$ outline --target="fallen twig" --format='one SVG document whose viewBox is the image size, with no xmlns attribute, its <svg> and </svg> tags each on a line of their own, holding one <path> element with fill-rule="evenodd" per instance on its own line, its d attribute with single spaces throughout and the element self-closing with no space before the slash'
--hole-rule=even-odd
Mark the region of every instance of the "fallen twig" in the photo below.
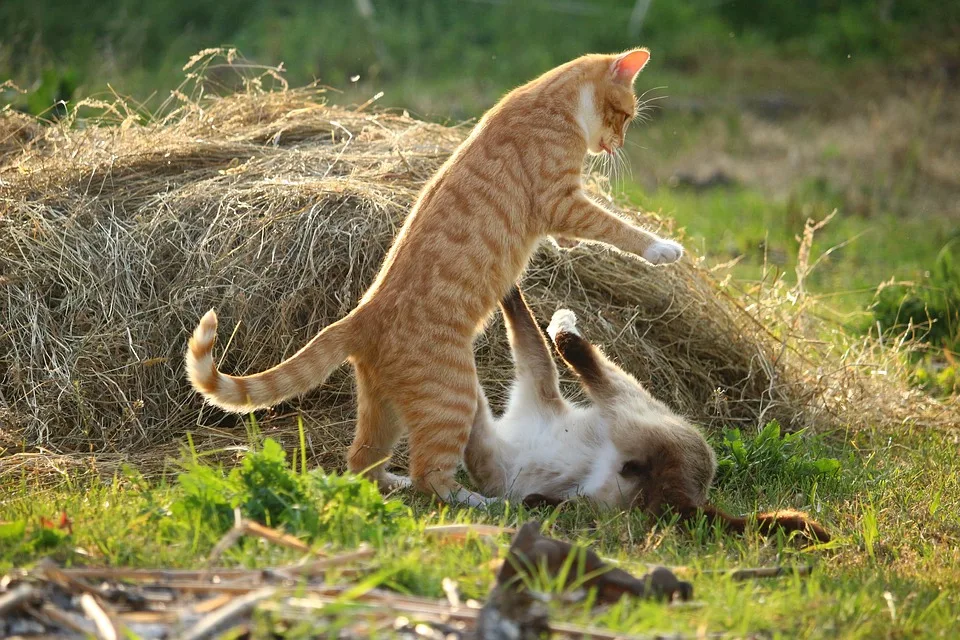
<svg viewBox="0 0 960 640">
<path fill-rule="evenodd" d="M 294 536 L 243 518 L 238 508 L 234 512 L 235 520 L 234 527 L 229 530 L 218 542 L 211 551 L 207 559 L 208 564 L 215 562 L 226 550 L 234 544 L 244 535 L 252 535 L 266 540 L 275 544 L 306 553 L 311 551 L 310 546 Z"/>
<path fill-rule="evenodd" d="M 27 610 L 34 618 L 41 621 L 51 621 L 56 624 L 86 635 L 95 635 L 95 627 L 85 619 L 77 615 L 64 610 L 51 603 L 47 602 L 38 609 L 29 606 Z"/>
<path fill-rule="evenodd" d="M 242 524 L 242 529 L 245 534 L 257 536 L 278 545 L 302 552 L 310 552 L 312 548 L 301 540 L 293 536 L 271 528 L 263 526 L 256 522 L 248 520 L 244 520 Z"/>
<path fill-rule="evenodd" d="M 372 557 L 375 553 L 374 549 L 366 545 L 361 545 L 357 550 L 336 556 L 319 559 L 302 564 L 285 567 L 276 570 L 288 574 L 307 577 L 316 575 L 329 569 Z"/>
<path fill-rule="evenodd" d="M 40 571 L 51 581 L 59 585 L 70 592 L 85 594 L 102 595 L 101 590 L 97 587 L 91 585 L 82 579 L 77 577 L 70 576 L 48 559 L 44 559 L 39 562 L 37 566 Z"/>
<path fill-rule="evenodd" d="M 81 607 L 84 612 L 92 621 L 96 628 L 96 636 L 102 640 L 118 640 L 121 635 L 121 631 L 104 609 L 91 594 L 86 593 L 81 596 L 80 601 Z"/>
<path fill-rule="evenodd" d="M 42 596 L 42 592 L 34 586 L 27 584 L 20 584 L 14 589 L 0 597 L 0 617 L 19 608 L 24 604 L 38 599 Z"/>
<path fill-rule="evenodd" d="M 201 640 L 212 637 L 222 631 L 238 618 L 247 614 L 261 602 L 277 594 L 276 589 L 270 587 L 266 587 L 237 598 L 224 606 L 214 611 L 203 618 L 188 632 L 182 636 L 182 640 Z"/>
</svg>

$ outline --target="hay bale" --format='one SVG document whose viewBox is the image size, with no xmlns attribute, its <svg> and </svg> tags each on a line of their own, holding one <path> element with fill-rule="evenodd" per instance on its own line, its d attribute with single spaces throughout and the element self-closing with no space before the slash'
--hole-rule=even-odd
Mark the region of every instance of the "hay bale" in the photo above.
<svg viewBox="0 0 960 640">
<path fill-rule="evenodd" d="M 0 113 L 0 167 L 11 160 L 16 161 L 12 157 L 18 155 L 31 144 L 34 139 L 40 136 L 42 128 L 35 118 L 5 107 Z"/>
<path fill-rule="evenodd" d="M 206 309 L 215 308 L 220 318 L 222 369 L 236 374 L 261 370 L 296 352 L 313 334 L 351 309 L 370 282 L 421 185 L 469 132 L 386 112 L 374 113 L 326 106 L 320 89 L 255 91 L 185 104 L 165 120 L 142 126 L 128 119 L 118 126 L 37 126 L 23 150 L 3 156 L 0 171 L 0 362 L 0 447 L 46 447 L 58 451 L 136 453 L 181 440 L 186 431 L 243 437 L 234 419 L 204 408 L 182 373 L 187 336 Z M 575 309 L 589 335 L 675 409 L 704 425 L 750 425 L 776 418 L 787 426 L 807 426 L 827 409 L 826 388 L 808 386 L 798 364 L 751 314 L 726 295 L 694 260 L 658 270 L 594 246 L 563 254 L 545 245 L 535 257 L 523 282 L 536 312 L 544 320 L 560 305 Z M 293 410 L 305 416 L 315 457 L 331 464 L 339 460 L 353 430 L 354 403 L 350 370 L 346 366 L 317 391 L 273 412 L 280 417 Z M 497 400 L 513 371 L 501 324 L 498 319 L 477 343 L 481 379 Z M 646 224 L 659 225 L 657 218 L 635 214 Z"/>
</svg>

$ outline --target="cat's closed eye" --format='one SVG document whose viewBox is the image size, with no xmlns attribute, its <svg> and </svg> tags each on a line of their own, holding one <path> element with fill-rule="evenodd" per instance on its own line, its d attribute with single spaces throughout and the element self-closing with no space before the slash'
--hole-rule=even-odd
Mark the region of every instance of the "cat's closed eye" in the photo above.
<svg viewBox="0 0 960 640">
<path fill-rule="evenodd" d="M 648 474 L 650 470 L 650 463 L 637 460 L 630 460 L 625 462 L 620 472 L 620 475 L 626 477 L 639 477 Z"/>
</svg>

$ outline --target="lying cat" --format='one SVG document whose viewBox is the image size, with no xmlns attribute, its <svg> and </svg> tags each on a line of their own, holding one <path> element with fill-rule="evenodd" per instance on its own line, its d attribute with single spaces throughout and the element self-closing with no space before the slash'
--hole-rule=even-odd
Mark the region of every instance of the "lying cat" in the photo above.
<svg viewBox="0 0 960 640">
<path fill-rule="evenodd" d="M 579 334 L 574 313 L 563 308 L 555 312 L 547 331 L 560 356 L 578 377 L 592 403 L 576 406 L 562 397 L 558 384 L 558 373 L 545 340 L 519 289 L 513 288 L 500 303 L 517 369 L 507 408 L 501 418 L 494 420 L 481 389 L 481 401 L 464 457 L 471 478 L 485 494 L 522 499 L 528 504 L 554 504 L 581 495 L 603 506 L 642 509 L 658 516 L 670 508 L 685 519 L 701 514 L 731 530 L 744 532 L 749 519 L 730 516 L 707 503 L 707 494 L 716 470 L 715 455 L 700 431 L 649 394 L 636 380 L 605 357 L 602 352 Z M 765 534 L 778 527 L 824 542 L 830 539 L 826 531 L 799 511 L 780 511 L 756 515 L 757 528 Z"/>
</svg>

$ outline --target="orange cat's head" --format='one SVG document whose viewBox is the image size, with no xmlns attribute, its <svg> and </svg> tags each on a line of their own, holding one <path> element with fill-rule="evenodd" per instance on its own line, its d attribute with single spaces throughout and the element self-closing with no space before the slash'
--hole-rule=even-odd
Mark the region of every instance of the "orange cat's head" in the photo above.
<svg viewBox="0 0 960 640">
<path fill-rule="evenodd" d="M 628 125 L 636 115 L 637 103 L 633 89 L 634 80 L 650 59 L 649 50 L 641 48 L 618 55 L 586 56 L 583 60 L 586 81 L 580 88 L 576 110 L 576 118 L 584 132 L 589 153 L 612 153 L 623 146 Z"/>
</svg>

